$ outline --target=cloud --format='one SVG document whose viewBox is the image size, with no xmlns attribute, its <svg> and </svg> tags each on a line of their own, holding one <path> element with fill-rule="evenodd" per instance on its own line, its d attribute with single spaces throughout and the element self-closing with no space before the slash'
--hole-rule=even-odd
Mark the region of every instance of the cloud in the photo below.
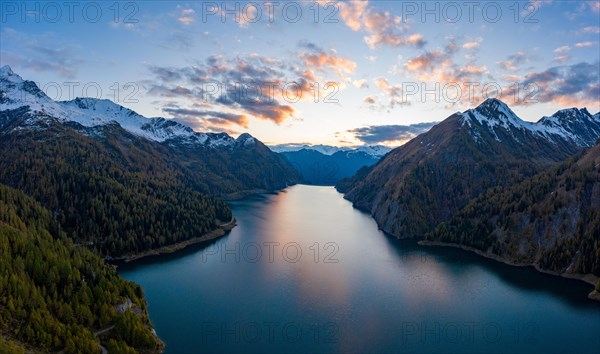
<svg viewBox="0 0 600 354">
<path fill-rule="evenodd" d="M 375 98 L 371 96 L 366 96 L 363 101 L 368 104 L 375 104 L 376 102 Z"/>
<path fill-rule="evenodd" d="M 428 72 L 433 71 L 437 67 L 442 66 L 449 61 L 449 54 L 441 51 L 433 51 L 431 52 L 426 52 L 414 58 L 407 61 L 405 67 L 409 70 L 413 72 L 427 71 Z"/>
<path fill-rule="evenodd" d="M 585 42 L 580 42 L 575 44 L 574 46 L 578 48 L 581 48 L 593 46 L 596 42 L 587 41 Z"/>
<path fill-rule="evenodd" d="M 363 1 L 361 0 L 356 0 L 352 1 L 338 2 L 337 1 L 336 6 L 339 10 L 340 16 L 346 25 L 355 31 L 359 31 L 362 27 L 362 23 L 361 18 L 367 7 L 369 2 L 368 0 Z"/>
<path fill-rule="evenodd" d="M 454 58 L 459 51 L 464 47 L 457 44 L 453 38 L 449 38 L 446 47 L 442 50 L 427 51 L 413 58 L 409 59 L 405 62 L 404 67 L 408 73 L 416 79 L 425 82 L 430 82 L 439 83 L 442 85 L 449 83 L 478 81 L 488 70 L 486 66 L 478 65 L 474 53 L 476 47 L 471 47 L 467 56 L 468 60 L 462 64 L 456 63 Z"/>
<path fill-rule="evenodd" d="M 221 95 L 217 100 L 217 102 L 225 106 L 229 106 L 230 108 L 242 110 L 256 117 L 266 120 L 270 120 L 278 124 L 280 124 L 293 115 L 295 111 L 293 107 L 283 104 L 259 94 L 255 97 L 246 97 L 245 95 L 235 94 Z"/>
<path fill-rule="evenodd" d="M 487 67 L 478 63 L 478 46 L 470 45 L 464 46 L 460 41 L 453 37 L 447 37 L 446 46 L 442 49 L 425 51 L 414 57 L 406 59 L 400 67 L 396 67 L 394 72 L 403 76 L 406 90 L 408 96 L 403 97 L 402 104 L 410 104 L 410 97 L 414 95 L 416 89 L 419 94 L 421 100 L 431 99 L 438 103 L 443 99 L 448 103 L 448 107 L 455 105 L 464 100 L 471 100 L 472 91 L 466 87 L 472 83 L 478 83 L 491 75 Z M 465 37 L 466 43 L 482 43 L 482 38 L 474 39 Z M 458 86 L 460 90 L 452 89 Z M 447 94 L 452 99 L 447 99 Z"/>
<path fill-rule="evenodd" d="M 423 47 L 426 42 L 421 34 L 407 34 L 410 28 L 408 24 L 402 23 L 401 18 L 388 12 L 377 12 L 369 10 L 363 16 L 365 30 L 369 35 L 364 37 L 365 43 L 372 49 L 385 45 L 397 48 L 405 46 L 413 46 L 419 48 Z"/>
<path fill-rule="evenodd" d="M 571 48 L 567 45 L 563 46 L 562 46 L 555 49 L 554 50 L 555 53 L 562 53 L 570 51 Z"/>
<path fill-rule="evenodd" d="M 559 63 L 563 63 L 570 60 L 571 58 L 570 56 L 566 55 L 561 55 L 563 56 L 558 56 L 554 58 L 554 61 Z"/>
<path fill-rule="evenodd" d="M 298 62 L 299 66 L 254 53 L 244 56 L 229 58 L 219 55 L 213 55 L 195 65 L 181 68 L 152 66 L 148 68 L 154 79 L 149 82 L 148 94 L 177 101 L 176 107 L 166 106 L 165 112 L 196 119 L 202 117 L 202 124 L 208 124 L 224 126 L 229 122 L 246 127 L 251 117 L 269 121 L 279 124 L 294 116 L 295 110 L 292 104 L 300 99 L 312 99 L 311 83 L 310 79 L 314 79 L 314 72 L 304 69 L 304 62 Z M 332 67 L 338 61 L 319 61 L 310 62 L 315 68 L 325 70 Z M 208 117 L 195 107 L 203 107 L 212 114 Z M 235 117 L 230 114 L 220 116 L 216 112 L 235 112 Z"/>
<path fill-rule="evenodd" d="M 403 143 L 429 130 L 438 123 L 434 122 L 431 123 L 421 123 L 410 125 L 374 125 L 347 130 L 347 132 L 353 135 L 357 139 L 366 144 L 395 143 Z"/>
<path fill-rule="evenodd" d="M 353 81 L 353 85 L 358 88 L 368 88 L 369 86 L 366 79 L 359 79 L 361 80 L 357 80 Z"/>
<path fill-rule="evenodd" d="M 584 34 L 600 34 L 600 27 L 598 26 L 588 26 L 581 29 L 583 30 L 579 31 Z"/>
<path fill-rule="evenodd" d="M 160 67 L 156 66 L 151 66 L 150 69 L 151 72 L 158 77 L 161 81 L 166 82 L 171 82 L 182 79 L 182 75 L 177 69 L 173 68 Z"/>
<path fill-rule="evenodd" d="M 391 85 L 388 80 L 382 77 L 377 77 L 374 81 L 375 86 L 380 89 L 387 102 L 386 106 L 376 107 L 371 108 L 385 108 L 392 109 L 398 106 L 407 105 L 410 103 L 404 99 L 403 94 L 402 86 L 397 84 Z M 371 104 L 375 104 L 375 101 L 372 101 Z"/>
<path fill-rule="evenodd" d="M 518 85 L 511 85 L 510 88 L 519 87 L 531 87 L 535 88 L 535 94 L 532 100 L 514 102 L 518 105 L 524 105 L 539 102 L 545 103 L 550 102 L 569 107 L 578 106 L 589 106 L 598 109 L 600 93 L 600 62 L 591 63 L 581 62 L 576 64 L 569 65 L 556 66 L 540 72 L 530 72 L 525 77 Z M 517 93 L 509 89 L 502 93 L 506 97 L 513 97 Z"/>
<path fill-rule="evenodd" d="M 505 81 L 512 82 L 517 82 L 521 80 L 521 77 L 520 77 L 516 75 L 506 75 L 501 78 Z"/>
<path fill-rule="evenodd" d="M 424 46 L 426 42 L 421 34 L 413 34 L 409 36 L 405 36 L 401 34 L 393 33 L 378 33 L 365 37 L 364 39 L 368 46 L 372 49 L 374 49 L 382 45 L 387 45 L 395 48 L 405 46 L 414 46 L 420 48 Z"/>
<path fill-rule="evenodd" d="M 195 20 L 195 12 L 193 9 L 187 8 L 182 8 L 178 6 L 178 10 L 179 14 L 176 20 L 184 25 L 188 25 L 192 24 Z"/>
<path fill-rule="evenodd" d="M 501 68 L 507 71 L 514 72 L 520 70 L 522 65 L 526 63 L 528 59 L 524 52 L 519 51 L 512 55 L 508 56 L 506 60 L 497 63 Z"/>
<path fill-rule="evenodd" d="M 481 44 L 481 42 L 477 41 L 475 42 L 467 42 L 462 45 L 463 48 L 467 49 L 471 49 L 479 47 Z"/>
<path fill-rule="evenodd" d="M 368 7 L 369 1 L 352 0 L 354 1 L 341 1 L 335 2 L 335 6 L 339 9 L 340 17 L 345 24 L 354 31 L 358 31 L 362 30 L 367 33 L 364 37 L 364 41 L 372 50 L 382 46 L 390 46 L 395 48 L 407 46 L 412 46 L 420 48 L 426 44 L 424 37 L 420 34 L 409 34 L 410 26 L 406 23 L 402 23 L 401 18 L 386 11 L 376 11 Z"/>
<path fill-rule="evenodd" d="M 357 66 L 355 62 L 340 56 L 334 51 L 326 51 L 314 44 L 309 42 L 304 42 L 299 45 L 306 50 L 299 53 L 299 58 L 303 61 L 303 65 L 307 68 L 323 72 L 330 70 L 336 73 L 338 77 L 345 78 L 345 74 L 349 74 L 354 72 Z"/>
<path fill-rule="evenodd" d="M 163 85 L 159 85 L 155 84 L 148 90 L 148 94 L 156 96 L 172 98 L 182 98 L 193 99 L 200 94 L 191 89 L 181 86 L 176 86 L 170 87 Z"/>
<path fill-rule="evenodd" d="M 377 58 L 376 56 L 368 56 L 364 58 L 371 62 L 376 62 Z"/>
<path fill-rule="evenodd" d="M 246 115 L 214 111 L 209 111 L 193 109 L 180 108 L 177 106 L 172 106 L 170 107 L 165 107 L 161 110 L 166 113 L 172 115 L 176 120 L 189 125 L 194 128 L 209 127 L 229 127 L 233 125 L 237 125 L 247 129 L 249 126 L 249 119 Z"/>
</svg>

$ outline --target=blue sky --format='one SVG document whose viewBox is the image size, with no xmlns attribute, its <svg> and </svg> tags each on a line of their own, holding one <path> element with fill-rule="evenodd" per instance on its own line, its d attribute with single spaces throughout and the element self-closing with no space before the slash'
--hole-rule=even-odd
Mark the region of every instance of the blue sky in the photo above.
<svg viewBox="0 0 600 354">
<path fill-rule="evenodd" d="M 365 142 L 397 145 L 418 131 L 419 123 L 439 121 L 453 113 L 477 105 L 487 96 L 500 97 L 523 119 L 534 121 L 563 108 L 587 106 L 592 113 L 600 111 L 600 1 L 461 1 L 447 2 L 373 1 L 219 2 L 206 1 L 38 2 L 4 1 L 0 6 L 0 65 L 8 65 L 23 78 L 35 81 L 53 98 L 65 100 L 81 96 L 109 98 L 144 115 L 179 119 L 200 131 L 225 131 L 235 135 L 246 131 L 267 143 L 323 143 L 337 145 L 358 145 Z M 399 132 L 395 140 L 389 132 Z"/>
</svg>

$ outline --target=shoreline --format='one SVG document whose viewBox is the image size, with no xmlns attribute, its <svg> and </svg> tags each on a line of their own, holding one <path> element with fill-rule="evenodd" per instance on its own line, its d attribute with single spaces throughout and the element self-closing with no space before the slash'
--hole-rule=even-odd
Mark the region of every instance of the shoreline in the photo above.
<svg viewBox="0 0 600 354">
<path fill-rule="evenodd" d="M 217 228 L 204 234 L 204 235 L 175 243 L 163 246 L 159 248 L 147 250 L 139 253 L 129 254 L 124 256 L 107 259 L 104 259 L 110 263 L 114 262 L 117 263 L 122 262 L 127 263 L 151 256 L 158 256 L 166 254 L 171 254 L 196 244 L 216 239 L 225 235 L 237 225 L 237 221 L 234 216 L 230 221 L 219 225 Z M 266 190 L 262 189 L 246 190 L 219 196 L 221 198 L 225 201 L 233 201 L 240 200 L 249 196 L 261 194 L 274 193 L 276 194 L 291 186 L 288 186 L 284 188 L 275 190 Z"/>
<path fill-rule="evenodd" d="M 112 259 L 110 262 L 122 262 L 127 263 L 151 256 L 158 256 L 166 254 L 171 254 L 182 250 L 190 246 L 219 238 L 225 235 L 237 225 L 237 220 L 233 217 L 229 222 L 220 225 L 215 229 L 206 233 L 201 236 L 193 238 L 158 248 L 145 251 L 138 253 L 126 255 L 121 257 Z"/>
<path fill-rule="evenodd" d="M 600 301 L 600 294 L 595 289 L 595 284 L 600 278 L 593 274 L 563 273 L 542 269 L 536 264 L 514 262 L 494 254 L 490 254 L 474 248 L 454 243 L 448 243 L 436 241 L 430 241 L 422 240 L 417 242 L 420 246 L 447 247 L 460 249 L 474 253 L 482 257 L 506 264 L 507 265 L 515 267 L 532 267 L 538 272 L 554 276 L 558 276 L 569 279 L 579 280 L 591 285 L 592 289 L 588 295 L 588 299 L 598 301 Z"/>
</svg>

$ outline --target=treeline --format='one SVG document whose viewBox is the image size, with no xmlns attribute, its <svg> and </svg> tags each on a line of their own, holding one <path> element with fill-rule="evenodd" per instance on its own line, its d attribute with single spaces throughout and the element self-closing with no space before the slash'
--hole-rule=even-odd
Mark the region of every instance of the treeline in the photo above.
<svg viewBox="0 0 600 354">
<path fill-rule="evenodd" d="M 551 168 L 533 177 L 511 187 L 490 189 L 471 202 L 449 221 L 438 225 L 435 230 L 426 236 L 427 240 L 461 244 L 498 255 L 515 262 L 538 264 L 541 268 L 553 271 L 600 275 L 600 171 L 595 158 L 600 155 L 600 146 L 598 145 L 583 154 L 569 160 L 559 166 Z"/>
<path fill-rule="evenodd" d="M 124 133 L 120 127 L 112 126 L 88 130 L 89 137 L 56 123 L 51 123 L 45 130 L 26 130 L 0 136 L 0 182 L 25 192 L 51 211 L 53 217 L 75 242 L 84 244 L 100 254 L 116 256 L 148 250 L 199 236 L 218 227 L 219 221 L 230 221 L 232 214 L 226 202 L 199 192 L 198 182 L 182 169 L 165 148 Z"/>
<path fill-rule="evenodd" d="M 236 145 L 230 149 L 200 148 L 196 146 L 191 146 L 172 144 L 170 150 L 174 157 L 192 177 L 198 188 L 202 192 L 217 196 L 225 196 L 243 191 L 256 190 L 274 190 L 281 189 L 301 181 L 302 177 L 284 157 L 272 151 L 257 140 L 252 146 L 242 145 Z"/>
<path fill-rule="evenodd" d="M 106 335 L 111 345 L 121 348 L 120 352 L 127 353 L 157 351 L 159 343 L 151 331 L 141 288 L 120 278 L 113 267 L 105 264 L 103 260 L 84 247 L 76 247 L 63 231 L 50 212 L 35 201 L 19 191 L 0 185 L 0 274 L 0 331 L 18 342 L 27 343 L 44 352 L 64 350 L 65 353 L 100 353 L 100 340 L 93 335 L 94 331 L 114 326 Z M 0 352 L 21 352 L 19 345 L 1 340 Z M 129 300 L 137 311 L 135 315 L 129 310 L 119 315 L 116 306 Z"/>
</svg>

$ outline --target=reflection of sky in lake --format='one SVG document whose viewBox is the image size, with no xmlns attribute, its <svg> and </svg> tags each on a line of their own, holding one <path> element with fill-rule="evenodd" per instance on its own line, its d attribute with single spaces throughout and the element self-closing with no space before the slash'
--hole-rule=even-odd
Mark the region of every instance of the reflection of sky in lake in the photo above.
<svg viewBox="0 0 600 354">
<path fill-rule="evenodd" d="M 585 352 L 597 347 L 600 342 L 595 335 L 600 329 L 600 306 L 584 299 L 589 286 L 579 282 L 540 274 L 529 268 L 514 268 L 456 249 L 420 247 L 411 241 L 400 241 L 382 234 L 369 216 L 357 211 L 331 187 L 296 186 L 276 195 L 259 196 L 231 203 L 239 225 L 227 236 L 206 247 L 180 255 L 143 261 L 120 269 L 122 275 L 142 285 L 148 298 L 150 314 L 158 333 L 167 342 L 167 353 L 206 351 L 239 352 L 428 352 L 556 352 Z M 236 324 L 241 326 L 241 333 L 252 324 L 259 324 L 263 331 L 256 342 L 234 341 Z M 290 341 L 280 330 L 285 323 L 293 323 L 303 334 L 297 341 Z M 268 323 L 280 324 L 272 340 L 268 340 L 266 327 Z M 206 323 L 218 325 L 216 332 L 205 330 Z M 338 263 L 325 263 L 328 255 L 330 260 Z M 262 253 L 257 261 L 257 250 Z"/>
</svg>

